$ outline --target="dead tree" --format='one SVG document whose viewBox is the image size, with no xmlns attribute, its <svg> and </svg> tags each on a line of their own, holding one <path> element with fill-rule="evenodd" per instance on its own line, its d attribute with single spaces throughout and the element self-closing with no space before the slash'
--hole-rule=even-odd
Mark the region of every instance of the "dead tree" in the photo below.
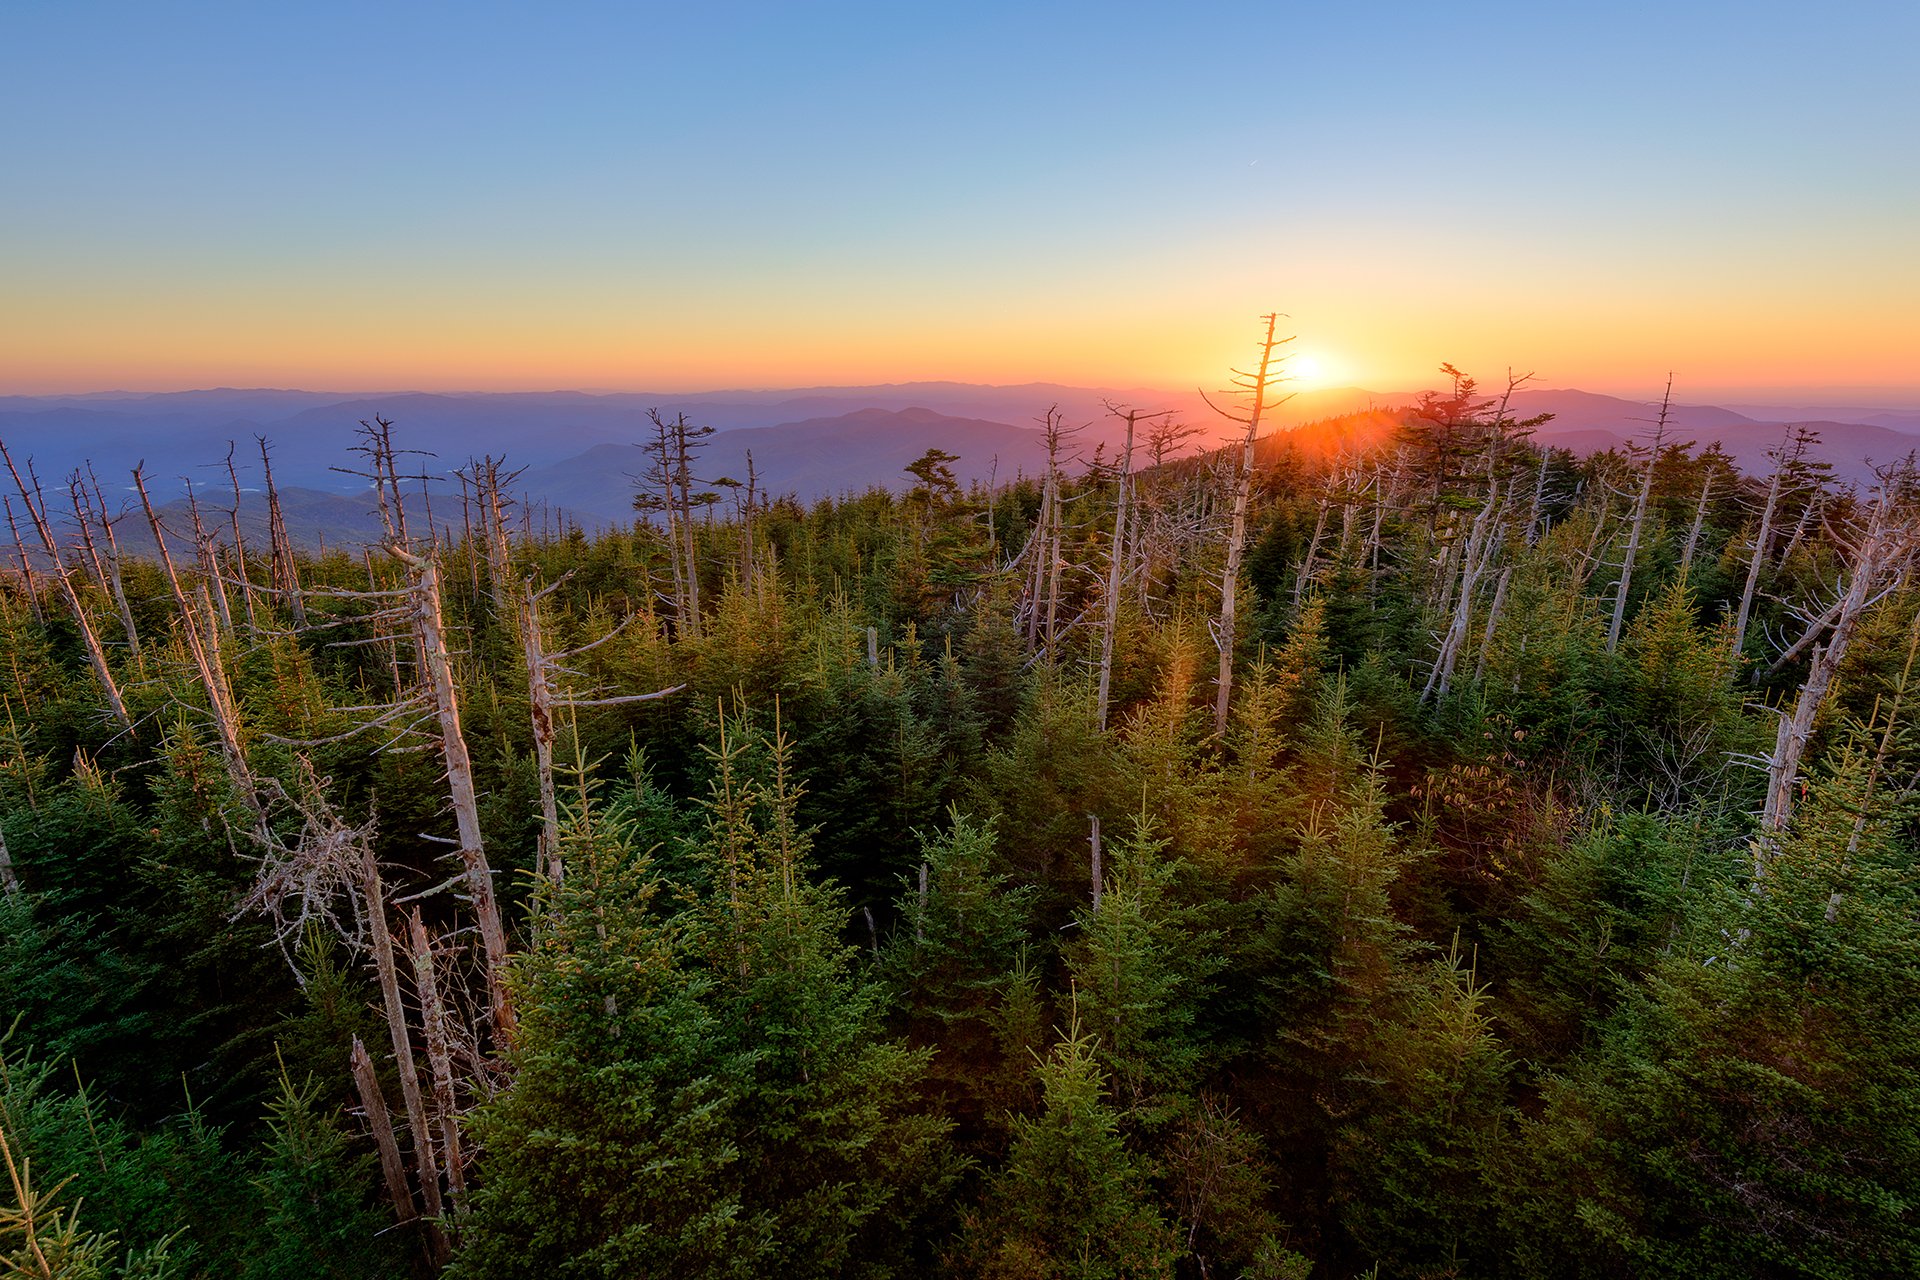
<svg viewBox="0 0 1920 1280">
<path fill-rule="evenodd" d="M 682 562 L 677 498 L 673 481 L 672 450 L 669 424 L 657 410 L 651 410 L 648 416 L 654 427 L 653 438 L 642 446 L 649 458 L 649 464 L 639 478 L 643 487 L 633 500 L 635 509 L 647 514 L 658 514 L 663 517 L 672 575 L 672 604 L 677 629 L 684 634 L 692 634 L 689 630 L 685 568 Z"/>
<path fill-rule="evenodd" d="M 1783 437 L 1781 446 L 1773 452 L 1776 464 L 1762 511 L 1745 581 L 1731 634 L 1731 647 L 1737 655 L 1742 650 L 1760 577 L 1773 539 L 1773 525 L 1781 500 L 1799 481 L 1802 461 L 1809 446 L 1819 438 L 1810 428 L 1790 426 Z"/>
<path fill-rule="evenodd" d="M 1291 598 L 1292 609 L 1297 614 L 1305 597 L 1306 587 L 1313 577 L 1320 544 L 1325 533 L 1337 488 L 1344 479 L 1344 475 L 1329 470 L 1325 476 L 1320 496 L 1316 504 L 1316 517 L 1314 527 L 1296 573 Z"/>
<path fill-rule="evenodd" d="M 313 926 L 337 935 L 354 952 L 371 954 L 400 1086 L 417 1179 L 427 1218 L 425 1242 L 430 1260 L 443 1264 L 449 1250 L 438 1220 L 444 1214 L 436 1147 L 422 1097 L 387 909 L 385 887 L 373 849 L 374 823 L 349 824 L 334 810 L 326 795 L 327 783 L 304 756 L 296 757 L 297 787 L 291 794 L 274 781 L 270 786 L 301 818 L 300 830 L 290 842 L 269 833 L 253 886 L 235 913 L 258 912 L 269 917 L 283 949 Z M 378 1141 L 383 1127 L 391 1143 L 391 1126 L 369 1061 L 363 1068 L 357 1057 L 353 1064 L 359 1093 Z M 417 1217 L 412 1193 L 394 1173 L 399 1157 L 396 1143 L 391 1153 L 382 1145 L 382 1161 L 400 1222 Z"/>
<path fill-rule="evenodd" d="M 4 459 L 28 514 L 40 537 L 48 562 L 48 570 L 79 631 L 91 665 L 115 720 L 124 728 L 130 728 L 132 722 L 120 690 L 107 661 L 105 652 L 85 605 L 71 579 L 71 570 L 65 563 L 47 515 L 40 484 L 29 460 L 27 478 L 23 479 L 4 444 L 0 441 L 0 459 Z M 22 564 L 27 563 L 22 549 Z"/>
<path fill-rule="evenodd" d="M 1615 652 L 1621 632 L 1633 573 L 1652 492 L 1655 473 L 1661 454 L 1670 417 L 1672 378 L 1670 374 L 1648 450 L 1642 483 L 1635 501 L 1616 591 L 1605 649 L 1609 655 Z"/>
<path fill-rule="evenodd" d="M 513 583 L 511 545 L 507 530 L 507 512 L 514 504 L 506 489 L 523 475 L 525 470 L 504 471 L 505 460 L 488 455 L 470 466 L 482 523 L 481 535 L 484 543 L 495 616 L 503 619 L 512 617 L 518 603 Z"/>
<path fill-rule="evenodd" d="M 296 626 L 305 627 L 307 623 L 297 561 L 285 522 L 284 513 L 272 473 L 269 447 L 265 436 L 256 437 L 262 461 L 268 505 L 270 580 L 275 593 L 287 603 Z"/>
<path fill-rule="evenodd" d="M 394 944 L 386 913 L 383 887 L 370 840 L 362 839 L 359 844 L 369 934 L 404 1103 L 415 1164 L 415 1173 L 428 1220 L 427 1245 L 430 1258 L 443 1264 L 450 1251 L 439 1221 L 445 1214 L 435 1144 L 419 1085 L 419 1074 L 399 984 Z"/>
<path fill-rule="evenodd" d="M 350 1068 L 359 1098 L 378 1151 L 384 1182 L 398 1222 L 403 1226 L 418 1218 L 418 1209 L 411 1192 L 390 1117 L 371 1057 L 359 1035 L 353 1035 L 350 1050 Z"/>
<path fill-rule="evenodd" d="M 112 541 L 111 519 L 107 516 L 103 504 L 96 511 L 93 496 L 77 470 L 68 477 L 69 497 L 87 563 L 91 566 L 96 584 L 114 603 L 130 655 L 139 669 L 140 653 L 137 630 L 124 589 L 118 561 L 117 544 Z M 93 528 L 97 521 L 102 531 L 102 540 L 95 540 Z M 109 543 L 104 553 L 100 541 Z"/>
<path fill-rule="evenodd" d="M 505 1042 L 512 1038 L 513 1020 L 506 978 L 509 946 L 481 830 L 471 760 L 462 729 L 458 691 L 445 624 L 438 562 L 431 548 L 416 553 L 409 535 L 402 485 L 396 462 L 403 451 L 393 444 L 391 421 L 378 416 L 361 424 L 363 443 L 355 450 L 368 460 L 368 471 L 341 470 L 371 481 L 386 537 L 385 552 L 406 567 L 408 583 L 397 595 L 374 588 L 369 556 L 370 597 L 394 597 L 401 602 L 420 674 L 418 695 L 407 695 L 395 656 L 396 701 L 380 719 L 389 720 L 407 706 L 422 702 L 431 710 L 438 727 L 437 739 L 457 831 L 456 851 L 483 945 L 485 974 L 496 1041 Z"/>
<path fill-rule="evenodd" d="M 1109 403 L 1109 412 L 1124 419 L 1125 435 L 1119 474 L 1114 529 L 1110 547 L 1097 693 L 1097 726 L 1104 730 L 1107 725 L 1114 651 L 1120 595 L 1127 564 L 1129 527 L 1132 504 L 1132 464 L 1136 426 L 1140 421 L 1166 418 L 1172 411 L 1143 415 L 1131 407 L 1123 411 Z"/>
<path fill-rule="evenodd" d="M 1804 756 L 1816 716 L 1847 653 L 1853 635 L 1866 610 L 1897 588 L 1913 559 L 1920 532 L 1915 525 L 1915 470 L 1911 457 L 1905 463 L 1880 470 L 1878 492 L 1865 517 L 1850 528 L 1830 530 L 1831 539 L 1845 553 L 1847 581 L 1835 608 L 1810 623 L 1815 630 L 1831 624 L 1824 643 L 1814 647 L 1809 673 L 1789 712 L 1782 713 L 1773 750 L 1765 762 L 1769 782 L 1761 818 L 1761 835 L 1754 845 L 1754 883 L 1763 879 L 1775 837 L 1790 821 Z"/>
<path fill-rule="evenodd" d="M 10 498 L 0 495 L 0 506 L 3 506 L 14 545 L 23 590 L 36 623 L 44 627 L 45 622 L 30 556 L 22 539 L 12 507 Z"/>
<path fill-rule="evenodd" d="M 123 508 L 117 515 L 109 512 L 102 488 L 89 463 L 88 480 L 104 545 L 103 560 L 109 589 L 124 630 L 130 653 L 134 660 L 136 673 L 142 671 L 142 657 L 133 613 L 125 590 L 122 569 L 122 558 L 114 526 L 129 513 Z M 88 486 L 82 485 L 82 496 L 84 501 Z"/>
<path fill-rule="evenodd" d="M 458 695 L 443 617 L 438 567 L 431 555 L 417 555 L 396 540 L 386 550 L 408 568 L 411 619 L 418 649 L 424 660 L 424 686 L 439 723 L 439 743 L 458 834 L 458 853 L 483 943 L 487 982 L 496 1035 L 510 1040 L 514 1022 L 505 980 L 508 957 L 507 939 L 488 860 L 483 846 L 472 766 L 461 725 Z"/>
<path fill-rule="evenodd" d="M 217 604 L 219 626 L 231 632 L 233 623 L 224 577 L 220 567 L 215 538 L 203 522 L 192 480 L 184 479 L 196 551 L 211 600 Z"/>
<path fill-rule="evenodd" d="M 639 615 L 632 615 L 598 639 L 573 649 L 548 653 L 540 603 L 564 583 L 565 577 L 536 592 L 531 578 L 523 582 L 523 597 L 519 611 L 523 653 L 528 673 L 530 713 L 540 793 L 542 820 L 538 859 L 555 886 L 565 877 L 559 851 L 559 823 L 553 759 L 557 711 L 632 704 L 660 699 L 680 690 L 684 685 L 643 694 L 585 698 L 568 695 L 559 688 L 562 676 L 574 674 L 562 665 L 613 639 Z"/>
<path fill-rule="evenodd" d="M 413 968 L 416 1002 L 419 1007 L 429 1065 L 429 1072 L 449 1193 L 456 1215 L 463 1215 L 466 1207 L 465 1153 L 461 1136 L 450 1045 L 450 1020 L 439 988 L 433 939 L 416 907 L 408 916 L 410 958 Z"/>
<path fill-rule="evenodd" d="M 1234 370 L 1234 393 L 1244 398 L 1248 410 L 1243 415 L 1213 406 L 1221 415 L 1246 427 L 1234 483 L 1232 516 L 1226 546 L 1226 561 L 1221 580 L 1221 605 L 1213 633 L 1219 653 L 1214 734 L 1224 738 L 1228 721 L 1237 630 L 1237 594 L 1244 550 L 1255 462 L 1256 443 L 1263 414 L 1291 397 L 1274 397 L 1274 386 L 1283 379 L 1284 354 L 1276 355 L 1277 348 L 1294 339 L 1290 337 L 1275 339 L 1277 312 L 1264 316 L 1265 334 L 1259 345 L 1259 361 L 1255 373 Z"/>
<path fill-rule="evenodd" d="M 1704 526 L 1714 482 L 1714 472 L 1710 467 L 1704 477 L 1694 516 L 1684 545 L 1679 567 L 1679 573 L 1683 579 L 1687 576 L 1695 556 Z"/>
<path fill-rule="evenodd" d="M 242 491 L 234 458 L 236 446 L 231 440 L 225 459 L 233 495 L 233 505 L 229 513 L 234 576 L 240 588 L 250 634 L 258 634 L 258 620 L 255 606 L 254 591 L 247 560 L 245 541 L 241 530 L 240 513 L 242 502 Z"/>
<path fill-rule="evenodd" d="M 1060 595 L 1065 567 L 1063 533 L 1063 464 L 1070 458 L 1069 447 L 1084 427 L 1068 427 L 1058 405 L 1049 407 L 1040 421 L 1048 468 L 1043 481 L 1042 506 L 1029 544 L 1035 551 L 1026 597 L 1029 610 L 1026 622 L 1027 647 L 1030 653 L 1043 653 L 1051 657 L 1058 633 Z"/>
<path fill-rule="evenodd" d="M 171 556 L 163 527 L 146 488 L 142 463 L 132 471 L 134 483 L 149 522 L 156 549 L 180 618 L 181 636 L 207 697 L 209 712 L 236 795 L 247 810 L 256 840 L 265 838 L 265 815 L 241 742 L 238 712 L 219 646 L 219 628 L 213 617 L 210 603 L 205 617 L 182 583 Z M 201 601 L 207 601 L 207 589 L 203 586 L 199 593 Z"/>
<path fill-rule="evenodd" d="M 700 506 L 709 508 L 718 501 L 718 494 L 697 488 L 704 483 L 694 475 L 693 464 L 703 440 L 714 428 L 691 426 L 682 412 L 669 421 L 657 408 L 648 410 L 654 429 L 653 439 L 642 446 L 649 456 L 649 465 L 640 478 L 645 487 L 633 500 L 637 511 L 664 513 L 666 526 L 665 533 L 673 568 L 676 627 L 683 636 L 698 636 L 702 628 L 698 560 L 696 552 L 694 508 Z"/>
<path fill-rule="evenodd" d="M 1490 422 L 1484 424 L 1485 490 L 1465 540 L 1459 544 L 1457 571 L 1442 562 L 1448 578 L 1442 590 L 1443 612 L 1449 619 L 1420 701 L 1448 693 L 1458 662 L 1464 654 L 1478 590 L 1506 540 L 1507 514 L 1512 507 L 1519 477 L 1508 478 L 1503 494 L 1502 478 L 1514 456 L 1514 445 L 1547 418 L 1543 416 L 1515 421 L 1509 411 L 1513 395 L 1535 375 L 1515 375 L 1509 370 L 1507 384 Z M 1490 610 L 1481 647 L 1482 669 L 1485 651 L 1493 636 L 1512 565 L 1502 572 Z M 1534 502 L 1539 502 L 1540 488 L 1536 479 Z M 1462 424 L 1471 428 L 1477 415 Z M 1460 384 L 1470 392 L 1471 379 Z"/>
</svg>

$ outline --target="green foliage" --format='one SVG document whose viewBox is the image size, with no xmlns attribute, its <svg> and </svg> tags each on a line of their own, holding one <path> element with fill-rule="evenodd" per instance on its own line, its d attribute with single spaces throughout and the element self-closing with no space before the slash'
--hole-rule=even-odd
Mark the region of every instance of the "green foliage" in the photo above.
<svg viewBox="0 0 1920 1280">
<path fill-rule="evenodd" d="M 1363 1250 L 1395 1276 L 1474 1274 L 1497 1258 L 1494 1187 L 1488 1174 L 1497 1151 L 1506 1105 L 1506 1054 L 1494 1033 L 1489 994 L 1456 944 L 1446 958 L 1429 964 L 1416 981 L 1399 1024 L 1382 1036 L 1377 1057 L 1385 1095 L 1377 1108 L 1341 1130 L 1333 1164 L 1341 1221 Z"/>
<path fill-rule="evenodd" d="M 946 1175 L 940 1121 L 906 1110 L 926 1057 L 878 1036 L 879 988 L 856 976 L 838 933 L 835 893 L 811 882 L 785 739 L 743 741 L 741 723 L 722 723 L 705 829 L 693 840 L 705 890 L 683 906 L 669 900 L 623 813 L 576 805 L 562 841 L 567 876 L 547 894 L 535 947 L 519 969 L 522 1024 L 514 1052 L 515 1085 L 483 1110 L 477 1127 L 489 1156 L 457 1272 L 471 1276 L 521 1274 L 533 1263 L 554 1276 L 793 1274 L 803 1276 L 877 1273 L 912 1250 L 911 1224 L 935 1205 Z M 769 778 L 751 775 L 748 750 L 763 753 Z"/>
<path fill-rule="evenodd" d="M 1138 831 L 1109 845 L 1111 871 L 1098 907 L 1078 914 L 1078 938 L 1067 952 L 1067 963 L 1096 1059 L 1110 1083 L 1113 1104 L 1129 1125 L 1152 1130 L 1166 1122 L 1196 1087 L 1205 1067 L 1208 1049 L 1197 1024 L 1214 975 L 1222 965 L 1218 933 L 1197 924 L 1198 911 L 1178 905 L 1170 890 L 1179 868 L 1144 818 Z"/>
<path fill-rule="evenodd" d="M 293 1280 L 297 1277 L 324 1277 L 328 1280 L 380 1280 L 401 1273 L 395 1247 L 380 1237 L 385 1215 L 368 1203 L 374 1162 L 371 1153 L 353 1153 L 337 1118 L 322 1105 L 320 1084 L 312 1078 L 297 1086 L 283 1073 L 278 1097 L 270 1104 L 267 1140 L 253 1181 L 261 1202 L 256 1221 L 261 1236 L 239 1273 L 245 1280 Z"/>
<path fill-rule="evenodd" d="M 1016 1120 L 1012 1147 L 1004 1168 L 991 1181 L 982 1210 L 969 1221 L 953 1262 L 958 1273 L 987 1280 L 1020 1280 L 1059 1277 L 1075 1280 L 1140 1280 L 1171 1276 L 1178 1252 L 1176 1232 L 1150 1202 L 1147 1166 L 1125 1148 L 1116 1114 L 1104 1101 L 1108 1083 L 1098 1065 L 1091 1037 L 1072 1027 L 1039 1068 L 1044 1107 L 1037 1118 Z"/>
<path fill-rule="evenodd" d="M 1716 450 L 1661 452 L 1619 645 L 1606 645 L 1632 459 L 1539 451 L 1455 372 L 1409 419 L 1382 412 L 1262 442 L 1246 574 L 1254 592 L 1225 733 L 1213 725 L 1219 490 L 1206 458 L 1175 458 L 1178 431 L 1144 447 L 1120 588 L 1107 729 L 1092 706 L 1116 502 L 1105 454 L 1058 474 L 1059 536 L 1035 543 L 1039 482 L 961 492 L 937 450 L 908 468 L 918 487 L 802 505 L 733 491 L 689 526 L 700 618 L 655 609 L 677 555 L 654 526 L 440 547 L 443 605 L 487 852 L 508 917 L 518 1032 L 489 1026 L 465 886 L 449 879 L 453 822 L 430 719 L 358 723 L 411 688 L 417 656 L 392 638 L 397 561 L 301 556 L 306 630 L 281 596 L 255 593 L 260 626 L 220 631 L 244 747 L 275 841 L 258 846 L 159 569 L 126 564 L 142 649 L 120 645 L 111 598 L 75 570 L 136 720 L 115 726 L 63 602 L 0 582 L 0 1017 L 17 1028 L 0 1083 L 0 1128 L 23 1162 L 0 1255 L 21 1256 L 24 1200 L 70 1274 L 391 1276 L 433 1265 L 389 1252 L 434 1232 L 393 1226 L 373 1147 L 348 1114 L 347 1045 L 379 1045 L 383 1088 L 447 1063 L 469 1155 L 467 1205 L 444 1221 L 456 1276 L 1125 1276 L 1870 1276 L 1916 1272 L 1915 830 L 1902 790 L 1920 763 L 1909 689 L 1920 646 L 1912 588 L 1892 589 L 1862 617 L 1809 744 L 1793 828 L 1760 836 L 1751 819 L 1776 721 L 1812 651 L 1775 663 L 1794 612 L 1816 617 L 1848 570 L 1836 530 L 1859 508 L 1802 467 L 1790 477 L 1743 656 L 1725 630 L 1744 583 L 1756 492 Z M 373 849 L 391 916 L 417 909 L 436 942 L 452 1045 L 429 1055 L 419 992 L 401 990 L 418 1063 L 388 1055 L 358 840 Z M 558 884 L 549 879 L 515 593 L 539 583 L 549 653 L 567 652 L 554 740 L 565 794 Z M 239 907 L 265 872 L 316 895 L 284 937 Z M 1443 630 L 1470 580 L 1450 692 L 1421 701 Z M 1055 642 L 1031 640 L 1052 586 L 1040 553 L 1061 557 Z M 291 801 L 319 796 L 344 825 L 336 848 Z M 1105 861 L 1096 910 L 1090 838 L 1098 822 Z"/>
<path fill-rule="evenodd" d="M 583 798 L 569 811 L 561 845 L 567 873 L 561 885 L 544 890 L 537 944 L 517 965 L 514 984 L 521 1029 L 511 1057 L 515 1084 L 479 1110 L 474 1127 L 486 1153 L 454 1275 L 608 1277 L 642 1274 L 705 1276 L 758 1274 L 771 1249 L 772 1222 L 744 1208 L 732 1094 L 748 1067 L 729 1052 L 705 999 L 705 984 L 681 963 L 682 930 L 661 911 L 658 879 L 633 837 L 633 821 L 617 810 L 597 811 Z"/>
<path fill-rule="evenodd" d="M 1892 840 L 1886 806 L 1865 795 L 1866 758 L 1856 753 L 1813 792 L 1754 892 L 1727 891 L 1717 913 L 1719 925 L 1668 954 L 1645 986 L 1632 992 L 1598 1050 L 1549 1087 L 1541 1116 L 1523 1126 L 1508 1194 L 1518 1266 L 1590 1275 L 1769 1275 L 1877 1276 L 1911 1273 L 1920 1263 L 1920 1238 L 1908 1208 L 1920 1197 L 1920 1124 L 1914 1111 L 1920 1043 L 1920 907 L 1906 857 Z"/>
</svg>

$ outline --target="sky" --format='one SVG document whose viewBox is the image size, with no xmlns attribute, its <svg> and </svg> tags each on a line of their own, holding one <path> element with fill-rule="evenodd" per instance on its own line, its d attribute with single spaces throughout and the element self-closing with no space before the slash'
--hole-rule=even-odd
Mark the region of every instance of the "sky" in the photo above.
<svg viewBox="0 0 1920 1280">
<path fill-rule="evenodd" d="M 10 0 L 0 7 L 0 394 L 258 385 L 330 389 L 703 389 L 950 380 L 1214 388 L 1251 359 L 1262 313 L 1283 312 L 1303 386 L 1430 387 L 1443 360 L 1497 383 L 1512 368 L 1552 385 L 1651 397 L 1672 373 L 1683 401 L 1805 395 L 1862 404 L 1920 403 L 1920 4 L 1192 4 L 783 4 L 201 3 Z"/>
</svg>

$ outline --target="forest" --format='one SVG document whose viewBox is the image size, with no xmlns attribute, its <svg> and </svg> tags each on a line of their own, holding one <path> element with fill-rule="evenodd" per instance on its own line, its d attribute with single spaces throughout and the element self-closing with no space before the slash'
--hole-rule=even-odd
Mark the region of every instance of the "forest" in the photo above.
<svg viewBox="0 0 1920 1280">
<path fill-rule="evenodd" d="M 637 450 L 635 521 L 614 531 L 527 527 L 514 514 L 511 459 L 469 460 L 436 492 L 399 422 L 369 421 L 353 459 L 387 535 L 365 551 L 295 546 L 266 491 L 199 499 L 190 528 L 158 512 L 141 473 L 41 477 L 12 453 L 0 648 L 0 1251 L 8 1275 L 85 1278 L 1068 1277 L 1883 1277 L 1920 1274 L 1920 884 L 1915 883 L 1920 487 L 1911 458 L 1857 488 L 1830 477 L 1807 430 L 1785 429 L 1770 474 L 1749 475 L 1655 416 L 1633 447 L 1584 457 L 1534 444 L 1502 394 L 1455 370 L 1417 406 L 1276 430 L 1286 354 L 1271 321 L 1215 423 L 1113 405 L 1121 448 L 1083 448 L 1076 423 L 1049 414 L 1045 473 L 964 488 L 937 449 L 888 490 L 806 503 L 701 468 L 702 426 L 663 410 Z"/>
</svg>

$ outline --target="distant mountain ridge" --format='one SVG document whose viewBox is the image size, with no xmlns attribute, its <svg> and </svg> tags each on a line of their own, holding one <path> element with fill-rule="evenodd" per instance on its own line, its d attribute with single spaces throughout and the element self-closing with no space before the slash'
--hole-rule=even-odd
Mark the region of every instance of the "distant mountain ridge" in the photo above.
<svg viewBox="0 0 1920 1280">
<path fill-rule="evenodd" d="M 0 397 L 0 437 L 23 464 L 30 456 L 43 483 L 57 491 L 70 471 L 91 461 L 110 493 L 129 488 L 130 467 L 144 460 L 157 496 L 172 498 L 186 475 L 214 505 L 231 500 L 224 458 L 231 440 L 244 487 L 261 483 L 256 435 L 271 441 L 277 481 L 300 506 L 300 541 L 349 541 L 372 534 L 361 482 L 348 474 L 358 421 L 378 415 L 392 419 L 401 445 L 435 456 L 415 459 L 451 493 L 450 473 L 469 458 L 490 453 L 526 469 L 519 486 L 528 501 L 594 526 L 628 521 L 651 407 L 715 427 L 700 462 L 704 476 L 745 479 L 748 450 L 764 488 L 808 501 L 873 487 L 905 488 L 904 467 L 931 447 L 954 453 L 962 482 L 1037 473 L 1045 464 L 1038 419 L 1055 406 L 1069 423 L 1086 425 L 1075 446 L 1083 459 L 1102 446 L 1111 458 L 1119 446 L 1120 427 L 1108 404 L 1173 412 L 1205 427 L 1200 444 L 1225 439 L 1235 427 L 1214 414 L 1199 391 L 1082 387 L 1043 383 L 1008 386 L 925 382 L 869 386 L 696 392 L 329 393 L 286 389 L 217 388 L 204 391 Z M 1880 409 L 1848 421 L 1782 407 L 1675 405 L 1670 418 L 1677 439 L 1721 443 L 1745 470 L 1764 474 L 1787 421 L 1812 421 L 1824 435 L 1821 450 L 1842 480 L 1865 483 L 1872 467 L 1920 448 L 1920 410 Z M 1585 453 L 1647 435 L 1656 405 L 1572 389 L 1516 392 L 1511 409 L 1518 416 L 1554 413 L 1536 438 Z M 1302 391 L 1269 418 L 1274 431 L 1372 409 L 1395 409 L 1415 403 L 1418 393 L 1338 389 Z"/>
</svg>

